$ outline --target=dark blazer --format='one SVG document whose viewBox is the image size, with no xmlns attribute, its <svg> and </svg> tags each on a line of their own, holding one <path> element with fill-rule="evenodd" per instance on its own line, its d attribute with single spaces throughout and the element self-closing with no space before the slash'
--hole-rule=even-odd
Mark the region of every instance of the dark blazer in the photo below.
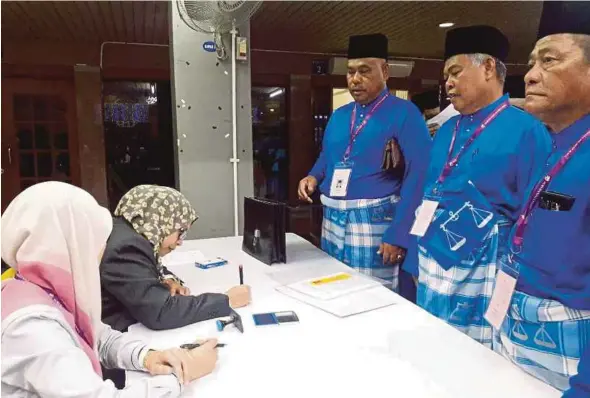
<svg viewBox="0 0 590 398">
<path fill-rule="evenodd" d="M 113 230 L 107 243 L 100 267 L 102 298 L 102 321 L 116 330 L 126 331 L 129 326 L 138 322 L 153 330 L 171 329 L 214 318 L 230 315 L 229 297 L 225 294 L 207 293 L 196 296 L 171 296 L 167 287 L 160 282 L 156 259 L 150 242 L 144 237 L 136 232 L 128 222 L 122 218 L 117 217 L 113 219 Z"/>
</svg>

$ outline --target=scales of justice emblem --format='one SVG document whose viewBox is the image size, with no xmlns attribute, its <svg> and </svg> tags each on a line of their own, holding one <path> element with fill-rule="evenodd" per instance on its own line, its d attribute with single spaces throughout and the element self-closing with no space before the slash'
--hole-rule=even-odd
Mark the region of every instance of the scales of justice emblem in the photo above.
<svg viewBox="0 0 590 398">
<path fill-rule="evenodd" d="M 440 228 L 445 234 L 450 250 L 454 252 L 460 249 L 467 242 L 467 238 L 453 231 L 446 226 L 449 224 L 457 221 L 461 218 L 461 213 L 467 214 L 467 218 L 470 215 L 478 229 L 484 228 L 493 218 L 493 213 L 486 210 L 474 207 L 468 200 L 455 212 L 449 210 L 449 217 L 440 226 Z"/>
</svg>

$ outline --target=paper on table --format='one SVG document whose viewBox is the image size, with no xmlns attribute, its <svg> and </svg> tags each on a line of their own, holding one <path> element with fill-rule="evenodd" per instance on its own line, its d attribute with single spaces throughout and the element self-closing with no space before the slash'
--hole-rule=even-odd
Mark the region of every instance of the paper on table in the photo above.
<svg viewBox="0 0 590 398">
<path fill-rule="evenodd" d="M 380 286 L 380 283 L 369 278 L 345 272 L 339 272 L 337 273 L 329 274 L 318 277 L 305 280 L 287 285 L 287 287 L 298 292 L 312 297 L 318 299 L 329 300 L 369 288 Z"/>
<path fill-rule="evenodd" d="M 395 294 L 383 286 L 379 286 L 362 290 L 355 292 L 329 300 L 318 299 L 294 290 L 287 286 L 279 286 L 274 289 L 285 295 L 339 317 L 345 317 L 366 312 L 396 304 L 398 301 Z"/>
<path fill-rule="evenodd" d="M 205 261 L 206 259 L 202 252 L 194 250 L 195 251 L 175 251 L 170 253 L 162 258 L 163 264 L 168 267 L 172 266 L 183 265 L 195 265 L 196 262 L 201 261 Z"/>
</svg>

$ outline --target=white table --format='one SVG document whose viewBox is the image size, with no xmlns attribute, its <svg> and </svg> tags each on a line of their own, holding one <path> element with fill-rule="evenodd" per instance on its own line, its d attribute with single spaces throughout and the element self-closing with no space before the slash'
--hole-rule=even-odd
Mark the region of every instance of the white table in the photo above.
<svg viewBox="0 0 590 398">
<path fill-rule="evenodd" d="M 205 270 L 187 265 L 172 268 L 187 284 L 193 292 L 222 292 L 239 283 L 238 266 L 243 263 L 245 283 L 253 288 L 253 304 L 237 311 L 242 315 L 245 330 L 243 335 L 232 326 L 218 333 L 214 321 L 208 321 L 169 331 L 152 331 L 140 325 L 133 325 L 129 331 L 145 339 L 155 348 L 165 348 L 193 341 L 198 338 L 215 337 L 228 346 L 219 349 L 219 363 L 214 373 L 191 384 L 182 396 L 206 398 L 241 396 L 272 397 L 341 397 L 366 396 L 445 398 L 555 398 L 561 396 L 558 391 L 524 373 L 506 360 L 396 294 L 396 305 L 346 318 L 339 318 L 274 291 L 277 283 L 266 274 L 276 267 L 290 267 L 332 264 L 341 264 L 298 236 L 289 234 L 287 238 L 287 264 L 268 266 L 255 260 L 241 251 L 241 238 L 221 238 L 186 242 L 180 250 L 199 250 L 209 257 L 220 256 L 230 261 L 226 266 Z M 298 314 L 300 323 L 290 325 L 257 327 L 253 324 L 251 313 L 292 310 Z M 137 373 L 128 373 L 128 381 L 147 376 Z"/>
</svg>

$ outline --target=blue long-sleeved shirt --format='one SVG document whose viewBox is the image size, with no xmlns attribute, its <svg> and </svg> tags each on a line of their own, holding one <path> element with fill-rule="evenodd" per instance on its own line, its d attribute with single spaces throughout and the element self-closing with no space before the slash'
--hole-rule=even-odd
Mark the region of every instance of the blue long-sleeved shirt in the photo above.
<svg viewBox="0 0 590 398">
<path fill-rule="evenodd" d="M 440 190 L 461 191 L 469 179 L 482 192 L 498 214 L 513 222 L 517 218 L 531 180 L 536 181 L 551 151 L 551 143 L 549 135 L 542 123 L 527 113 L 515 107 L 508 107 L 497 116 L 463 154 Z M 506 95 L 473 114 L 463 116 L 459 115 L 450 119 L 440 128 L 435 136 L 425 183 L 425 193 L 431 193 L 447 161 L 452 136 L 458 118 L 461 118 L 452 156 L 456 154 L 487 116 L 503 102 L 509 100 Z M 403 266 L 405 270 L 417 277 L 418 271 L 418 263 L 406 260 Z"/>
<path fill-rule="evenodd" d="M 383 242 L 408 249 L 412 237 L 408 234 L 413 222 L 416 207 L 420 204 L 423 182 L 431 146 L 431 140 L 425 123 L 417 108 L 411 102 L 389 95 L 372 116 L 355 140 L 349 160 L 354 162 L 346 196 L 335 199 L 372 199 L 381 198 L 396 194 L 401 196 L 391 225 L 383 236 Z M 360 125 L 371 109 L 381 97 L 388 93 L 385 89 L 373 103 L 365 105 L 350 103 L 336 110 L 330 118 L 323 140 L 323 149 L 309 175 L 313 176 L 320 182 L 319 189 L 324 195 L 329 196 L 332 176 L 336 164 L 342 161 L 350 140 L 350 125 L 353 108 L 357 106 L 356 119 L 353 124 L 355 129 Z M 382 163 L 387 142 L 393 138 L 397 139 L 405 160 L 405 171 L 403 176 L 397 176 L 382 170 Z"/>
<path fill-rule="evenodd" d="M 521 266 L 516 289 L 537 297 L 556 300 L 568 307 L 583 310 L 590 310 L 590 140 L 586 140 L 580 147 L 563 169 L 554 177 L 546 190 L 572 196 L 576 199 L 570 211 L 552 211 L 536 207 L 531 214 L 523 235 L 523 242 L 520 253 L 515 255 Z M 561 132 L 551 135 L 553 142 L 553 151 L 542 171 L 547 172 L 590 128 L 590 115 L 586 115 Z M 570 379 L 570 389 L 564 393 L 563 398 L 583 398 L 590 397 L 590 345 L 582 354 L 578 367 L 578 374 Z M 533 181 L 528 189 L 530 193 L 537 181 Z"/>
<path fill-rule="evenodd" d="M 555 300 L 570 308 L 585 310 L 590 310 L 590 139 L 582 144 L 570 160 L 548 185 L 546 190 L 572 196 L 576 199 L 570 211 L 549 211 L 536 206 L 529 218 L 527 226 L 524 231 L 521 252 L 515 255 L 522 265 L 517 285 L 518 290 L 537 297 Z M 540 169 L 545 172 L 557 162 L 590 127 L 590 114 L 557 134 L 551 134 L 553 141 L 553 151 L 547 163 Z M 529 193 L 538 179 L 527 188 Z"/>
</svg>

